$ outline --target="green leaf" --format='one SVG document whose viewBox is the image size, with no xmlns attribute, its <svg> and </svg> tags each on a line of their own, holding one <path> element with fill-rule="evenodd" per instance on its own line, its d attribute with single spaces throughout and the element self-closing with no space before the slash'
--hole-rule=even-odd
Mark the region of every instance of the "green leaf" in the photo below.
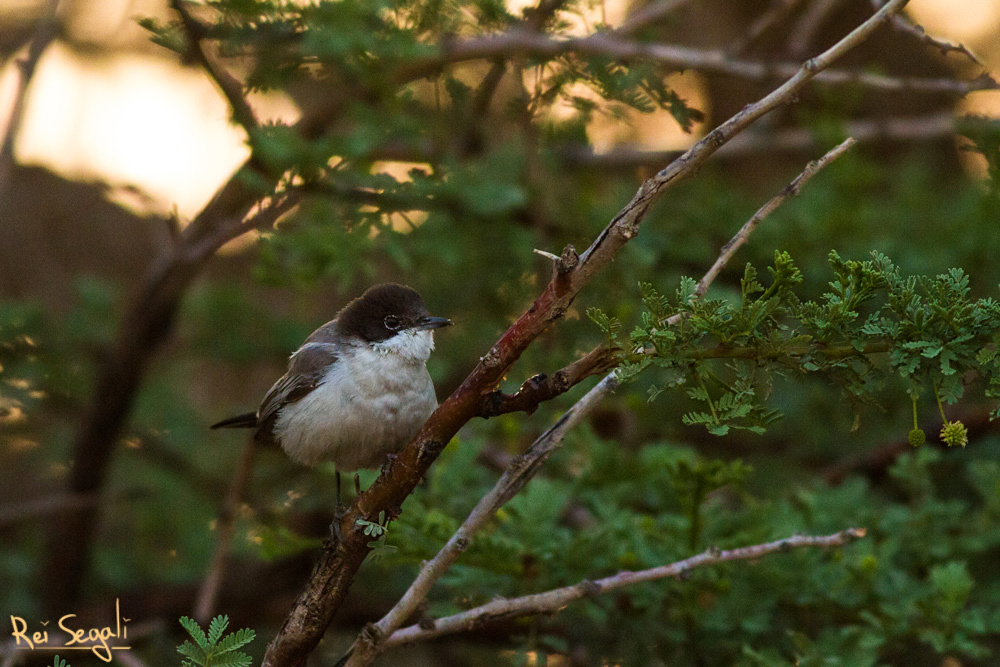
<svg viewBox="0 0 1000 667">
<path fill-rule="evenodd" d="M 196 642 L 198 646 L 205 650 L 209 648 L 210 644 L 203 630 L 196 621 L 183 615 L 179 620 L 180 623 Z"/>
</svg>

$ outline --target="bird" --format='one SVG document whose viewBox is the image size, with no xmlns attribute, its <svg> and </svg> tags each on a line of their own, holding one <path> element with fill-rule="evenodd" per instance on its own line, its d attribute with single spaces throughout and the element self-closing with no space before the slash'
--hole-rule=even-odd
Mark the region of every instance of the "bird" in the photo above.
<svg viewBox="0 0 1000 667">
<path fill-rule="evenodd" d="M 342 308 L 334 319 L 315 330 L 289 358 L 286 373 L 268 390 L 257 410 L 219 421 L 209 428 L 253 428 L 256 442 L 279 445 L 294 462 L 309 466 L 332 460 L 336 471 L 338 506 L 340 502 L 340 473 L 380 467 L 415 435 L 438 405 L 434 386 L 425 364 L 434 348 L 433 331 L 452 324 L 449 318 L 431 316 L 418 292 L 402 284 L 381 284 L 372 287 Z M 355 488 L 360 493 L 360 481 L 355 474 Z"/>
</svg>

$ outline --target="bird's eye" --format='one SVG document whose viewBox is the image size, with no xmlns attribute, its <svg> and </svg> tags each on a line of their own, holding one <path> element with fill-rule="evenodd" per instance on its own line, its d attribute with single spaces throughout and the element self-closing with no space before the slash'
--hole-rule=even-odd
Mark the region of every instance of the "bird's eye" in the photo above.
<svg viewBox="0 0 1000 667">
<path fill-rule="evenodd" d="M 388 315 L 384 320 L 384 326 L 391 331 L 395 331 L 401 328 L 401 322 L 400 318 L 392 315 Z"/>
</svg>

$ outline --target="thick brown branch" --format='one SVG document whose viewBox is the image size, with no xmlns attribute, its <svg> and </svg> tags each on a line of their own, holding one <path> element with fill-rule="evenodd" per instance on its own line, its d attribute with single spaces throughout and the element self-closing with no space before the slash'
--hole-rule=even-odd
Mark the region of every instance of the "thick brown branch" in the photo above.
<svg viewBox="0 0 1000 667">
<path fill-rule="evenodd" d="M 817 74 L 849 50 L 865 40 L 894 13 L 900 11 L 908 0 L 892 0 L 882 9 L 824 53 L 806 62 L 788 81 L 766 97 L 744 109 L 708 135 L 677 160 L 641 185 L 639 191 L 579 258 L 578 264 L 566 274 L 556 273 L 529 309 L 508 329 L 454 393 L 432 415 L 414 438 L 387 466 L 370 488 L 356 499 L 339 524 L 344 541 L 328 540 L 304 589 L 266 653 L 263 663 L 266 667 L 301 666 L 318 643 L 346 595 L 355 574 L 370 550 L 369 540 L 356 525 L 357 520 L 375 521 L 383 510 L 390 519 L 398 515 L 402 502 L 413 490 L 450 439 L 479 412 L 483 394 L 495 390 L 506 372 L 532 341 L 561 316 L 594 274 L 609 264 L 624 244 L 635 236 L 646 213 L 663 189 L 694 173 L 718 148 L 766 113 L 792 100 L 797 92 Z"/>
<path fill-rule="evenodd" d="M 497 620 L 557 612 L 568 604 L 581 599 L 607 593 L 624 587 L 671 577 L 681 577 L 696 568 L 736 560 L 751 560 L 797 548 L 810 547 L 828 548 L 841 546 L 866 536 L 866 529 L 850 528 L 828 536 L 796 536 L 768 543 L 728 550 L 710 549 L 700 554 L 672 564 L 635 572 L 624 572 L 596 581 L 583 580 L 575 585 L 512 599 L 499 599 L 473 609 L 430 622 L 401 629 L 386 639 L 387 646 L 392 647 L 469 630 Z"/>
<path fill-rule="evenodd" d="M 606 346 L 599 346 L 552 375 L 538 374 L 526 380 L 514 394 L 503 393 L 498 389 L 484 395 L 478 416 L 487 418 L 514 412 L 533 413 L 541 403 L 548 401 L 564 393 L 586 378 L 606 372 L 615 365 L 615 354 Z"/>
<path fill-rule="evenodd" d="M 73 444 L 73 464 L 68 483 L 70 494 L 87 496 L 97 493 L 103 483 L 115 444 L 123 429 L 141 380 L 153 355 L 169 334 L 182 296 L 207 261 L 223 244 L 248 230 L 259 220 L 273 220 L 285 204 L 281 202 L 244 220 L 258 195 L 247 188 L 239 178 L 233 178 L 183 231 L 176 246 L 167 251 L 149 270 L 139 294 L 126 313 L 112 354 L 100 372 L 93 395 Z M 75 599 L 84 578 L 98 507 L 74 508 L 54 518 L 50 525 L 47 568 L 61 576 L 46 579 L 43 598 L 47 607 L 56 613 Z"/>
</svg>

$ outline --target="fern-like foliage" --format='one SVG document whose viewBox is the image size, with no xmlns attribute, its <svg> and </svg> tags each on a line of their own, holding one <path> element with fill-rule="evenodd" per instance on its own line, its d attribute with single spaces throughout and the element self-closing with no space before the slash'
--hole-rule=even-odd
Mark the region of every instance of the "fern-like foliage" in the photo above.
<svg viewBox="0 0 1000 667">
<path fill-rule="evenodd" d="M 933 396 L 940 402 L 954 403 L 963 396 L 969 372 L 982 376 L 990 383 L 985 395 L 1000 398 L 1000 354 L 996 351 L 1000 325 L 1000 305 L 994 298 L 970 299 L 969 277 L 959 268 L 937 276 L 904 276 L 888 258 L 875 251 L 867 261 L 846 260 L 831 251 L 829 261 L 834 277 L 820 300 L 801 301 L 795 290 L 803 278 L 788 253 L 776 252 L 768 286 L 760 281 L 755 267 L 746 265 L 739 299 L 696 299 L 696 282 L 684 277 L 672 300 L 662 295 L 650 284 L 639 285 L 644 306 L 640 324 L 626 337 L 620 333 L 620 324 L 594 308 L 588 313 L 619 356 L 618 375 L 628 381 L 650 366 L 660 368 L 664 378 L 650 389 L 650 401 L 664 391 L 687 384 L 687 396 L 706 407 L 683 416 L 684 424 L 703 426 L 717 436 L 736 428 L 760 432 L 780 414 L 763 406 L 775 375 L 794 376 L 822 372 L 842 386 L 852 401 L 873 402 L 875 391 L 891 372 L 905 380 L 914 396 Z M 667 321 L 680 316 L 673 326 Z"/>
<path fill-rule="evenodd" d="M 182 617 L 178 620 L 194 641 L 185 641 L 176 649 L 186 658 L 182 662 L 182 667 L 250 667 L 251 657 L 237 650 L 254 640 L 255 632 L 251 629 L 242 629 L 224 636 L 229 621 L 228 616 L 220 615 L 212 619 L 207 635 L 197 622 L 188 617 Z"/>
</svg>

